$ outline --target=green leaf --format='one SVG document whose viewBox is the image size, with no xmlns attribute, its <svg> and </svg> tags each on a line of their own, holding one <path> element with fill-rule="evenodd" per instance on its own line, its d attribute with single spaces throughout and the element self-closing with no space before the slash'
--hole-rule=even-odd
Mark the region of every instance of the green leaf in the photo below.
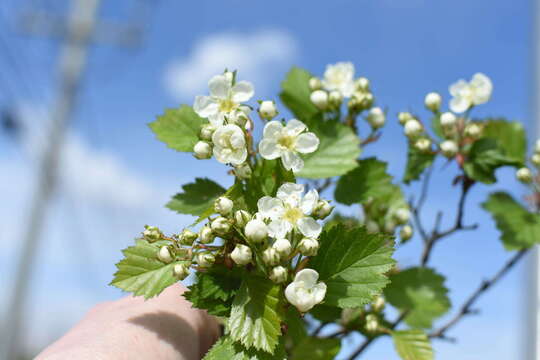
<svg viewBox="0 0 540 360">
<path fill-rule="evenodd" d="M 359 139 L 353 131 L 345 125 L 337 121 L 316 122 L 310 130 L 314 132 L 319 137 L 320 141 L 319 147 L 315 152 L 303 156 L 304 164 L 304 168 L 296 174 L 299 177 L 310 178 L 314 179 L 319 178 L 326 178 L 345 174 L 357 166 L 356 160 L 361 152 Z"/>
<path fill-rule="evenodd" d="M 192 152 L 194 146 L 199 140 L 199 134 L 201 127 L 206 120 L 197 115 L 190 106 L 183 105 L 179 108 L 171 109 L 166 109 L 164 114 L 157 117 L 155 121 L 148 124 L 159 140 L 165 143 L 168 147 L 181 152 Z"/>
<path fill-rule="evenodd" d="M 388 280 L 385 274 L 393 267 L 395 262 L 391 257 L 393 249 L 389 244 L 392 237 L 381 234 L 369 234 L 364 227 L 359 227 L 349 230 L 341 224 L 323 232 L 320 238 L 320 248 L 317 255 L 310 260 L 309 266 L 319 272 L 320 280 L 327 284 L 327 293 L 324 301 L 325 305 L 346 308 L 361 306 L 370 302 L 387 285 Z"/>
<path fill-rule="evenodd" d="M 163 291 L 164 289 L 178 281 L 174 276 L 172 269 L 175 264 L 182 263 L 179 261 L 166 264 L 157 259 L 157 253 L 159 250 L 160 246 L 156 244 L 151 244 L 144 240 L 138 240 L 135 246 L 129 247 L 123 251 L 125 258 L 116 264 L 117 270 L 110 284 L 125 291 L 130 292 L 137 296 L 143 296 L 147 299 L 157 295 Z"/>
<path fill-rule="evenodd" d="M 409 184 L 411 181 L 418 180 L 422 174 L 433 162 L 435 158 L 435 154 L 430 152 L 428 153 L 419 151 L 413 146 L 409 145 L 408 152 L 407 163 L 403 180 L 404 183 Z"/>
<path fill-rule="evenodd" d="M 226 191 L 223 187 L 213 181 L 206 178 L 196 178 L 195 183 L 191 183 L 183 185 L 183 193 L 176 194 L 166 205 L 167 208 L 182 214 L 188 214 L 198 216 L 204 213 L 208 208 L 213 207 L 214 201 Z"/>
<path fill-rule="evenodd" d="M 390 304 L 402 311 L 407 311 L 408 313 L 404 321 L 413 328 L 431 328 L 433 320 L 445 314 L 450 308 L 451 304 L 447 295 L 448 291 L 444 284 L 444 277 L 436 273 L 432 269 L 426 268 L 415 267 L 400 272 L 390 277 L 391 283 L 385 288 L 384 293 L 387 300 Z"/>
<path fill-rule="evenodd" d="M 444 133 L 440 122 L 440 118 L 442 114 L 442 113 L 439 112 L 439 113 L 433 116 L 431 120 L 431 123 L 433 131 L 439 138 L 444 139 Z"/>
<path fill-rule="evenodd" d="M 224 336 L 216 342 L 212 348 L 208 352 L 203 359 L 204 360 L 262 360 L 283 360 L 286 358 L 284 348 L 281 343 L 274 355 L 253 349 L 246 349 L 239 344 L 233 341 L 230 336 Z"/>
<path fill-rule="evenodd" d="M 525 166 L 526 160 L 526 134 L 522 124 L 514 121 L 510 122 L 503 119 L 486 119 L 483 131 L 483 137 L 490 138 L 496 140 L 498 144 L 504 151 L 507 157 L 520 163 L 516 166 Z"/>
<path fill-rule="evenodd" d="M 292 352 L 291 360 L 332 360 L 339 353 L 341 345 L 341 340 L 333 338 L 327 338 L 307 337 L 297 345 Z"/>
<path fill-rule="evenodd" d="M 387 164 L 374 158 L 368 158 L 357 161 L 358 166 L 346 174 L 340 177 L 337 184 L 334 195 L 335 199 L 342 204 L 351 205 L 355 203 L 361 203 L 366 201 L 371 198 L 375 198 L 386 195 L 389 187 L 393 186 L 391 182 L 392 178 L 387 172 Z"/>
<path fill-rule="evenodd" d="M 279 94 L 282 101 L 291 111 L 295 117 L 309 124 L 310 119 L 319 112 L 316 106 L 310 100 L 311 91 L 309 85 L 309 79 L 313 76 L 305 70 L 298 67 L 293 67 L 288 73 L 285 79 L 282 83 L 282 92 Z"/>
<path fill-rule="evenodd" d="M 501 239 L 504 245 L 507 250 L 519 250 L 528 248 L 540 241 L 540 215 L 530 212 L 520 204 L 509 194 L 502 192 L 497 192 L 489 195 L 488 200 L 483 203 L 481 207 L 490 212 L 496 224 L 501 233 Z"/>
<path fill-rule="evenodd" d="M 466 161 L 464 165 L 464 169 L 467 175 L 474 180 L 489 184 L 496 182 L 495 171 L 500 167 L 509 165 L 510 166 L 520 166 L 520 162 L 518 160 L 508 157 L 505 153 L 504 149 L 500 147 L 495 139 L 487 138 L 482 138 L 473 143 Z"/>
<path fill-rule="evenodd" d="M 255 347 L 255 349 L 273 353 L 278 343 L 281 332 L 280 324 L 283 318 L 283 305 L 279 302 L 281 288 L 266 279 L 252 276 L 245 279 L 235 297 L 228 324 L 232 339 L 241 343 L 247 348 Z"/>
<path fill-rule="evenodd" d="M 215 265 L 206 272 L 198 272 L 196 282 L 188 287 L 190 289 L 182 295 L 195 306 L 194 307 L 207 310 L 211 315 L 220 316 L 229 316 L 232 305 L 233 299 L 241 283 L 242 270 L 238 268 L 229 269 L 224 266 Z"/>
<path fill-rule="evenodd" d="M 341 319 L 342 309 L 338 307 L 325 305 L 326 304 L 319 304 L 314 307 L 310 312 L 311 315 L 317 319 L 324 322 L 336 322 Z"/>
<path fill-rule="evenodd" d="M 402 331 L 392 331 L 392 336 L 396 350 L 402 360 L 433 360 L 434 356 L 430 341 L 427 335 L 422 330 L 404 330 Z"/>
</svg>

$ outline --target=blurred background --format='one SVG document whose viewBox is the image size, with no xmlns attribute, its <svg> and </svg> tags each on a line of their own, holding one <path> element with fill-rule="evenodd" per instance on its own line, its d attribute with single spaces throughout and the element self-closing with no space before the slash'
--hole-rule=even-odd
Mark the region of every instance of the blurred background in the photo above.
<svg viewBox="0 0 540 360">
<path fill-rule="evenodd" d="M 142 231 L 144 223 L 158 226 L 167 232 L 178 231 L 192 222 L 192 218 L 171 213 L 163 206 L 182 184 L 205 175 L 228 186 L 231 181 L 225 167 L 214 161 L 196 161 L 191 155 L 173 152 L 154 139 L 146 125 L 166 108 L 192 102 L 195 95 L 207 93 L 206 80 L 226 68 L 239 70 L 239 78 L 255 83 L 255 99 L 276 99 L 280 83 L 291 65 L 299 65 L 320 76 L 329 62 L 353 61 L 357 75 L 370 78 L 378 106 L 388 107 L 389 119 L 381 141 L 364 152 L 389 162 L 390 172 L 401 179 L 406 157 L 406 141 L 396 117 L 397 111 L 410 110 L 424 115 L 423 98 L 428 91 L 438 91 L 449 101 L 448 85 L 461 78 L 469 79 L 475 72 L 485 72 L 495 84 L 491 102 L 475 109 L 474 116 L 502 116 L 523 122 L 534 140 L 530 92 L 533 88 L 533 0 L 462 0 L 444 1 L 410 0 L 259 1 L 85 0 L 0 0 L 0 190 L 0 320 L 7 321 L 9 303 L 18 282 L 17 261 L 20 252 L 32 266 L 26 290 L 19 285 L 22 322 L 20 358 L 30 358 L 76 323 L 93 304 L 123 296 L 118 289 L 108 286 L 121 252 Z M 477 304 L 482 313 L 465 319 L 448 334 L 459 339 L 457 344 L 434 341 L 437 360 L 516 359 L 525 357 L 528 312 L 526 305 L 529 267 L 523 261 Z M 493 223 L 478 205 L 491 190 L 504 188 L 521 198 L 526 190 L 514 180 L 514 170 L 500 170 L 496 187 L 477 186 L 470 195 L 465 223 L 480 223 L 480 231 L 458 234 L 440 243 L 431 260 L 447 278 L 453 305 L 459 305 L 484 277 L 491 276 L 510 255 L 504 251 Z M 456 168 L 437 162 L 432 191 L 425 208 L 425 221 L 430 225 L 439 209 L 445 211 L 447 223 L 451 223 L 459 190 L 449 187 Z M 390 341 L 380 341 L 365 354 L 367 359 L 397 359 Z M 420 248 L 418 238 L 395 253 L 402 265 L 416 264 Z M 42 225 L 30 222 L 31 212 L 44 215 Z M 343 346 L 342 359 L 353 349 L 354 339 Z M 3 338 L 14 324 L 2 323 Z M 25 236 L 31 238 L 30 249 L 24 249 Z M 405 190 L 414 194 L 416 184 Z M 62 144 L 57 152 L 51 144 Z M 355 214 L 357 209 L 341 209 Z"/>
</svg>

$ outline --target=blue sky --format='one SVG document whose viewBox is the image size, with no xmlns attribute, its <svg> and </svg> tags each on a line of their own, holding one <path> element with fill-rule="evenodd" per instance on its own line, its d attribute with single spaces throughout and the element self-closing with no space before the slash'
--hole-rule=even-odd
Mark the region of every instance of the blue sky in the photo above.
<svg viewBox="0 0 540 360">
<path fill-rule="evenodd" d="M 475 116 L 505 116 L 522 122 L 532 131 L 530 120 L 532 2 L 528 1 L 479 0 L 429 1 L 425 0 L 333 1 L 208 1 L 186 2 L 160 0 L 149 14 L 143 46 L 134 51 L 103 46 L 93 47 L 86 79 L 68 138 L 61 179 L 62 185 L 52 206 L 33 278 L 29 314 L 37 325 L 29 327 L 28 346 L 37 350 L 78 320 L 93 303 L 122 296 L 118 291 L 107 286 L 121 248 L 129 245 L 145 223 L 157 224 L 168 231 L 177 231 L 191 222 L 189 217 L 170 214 L 161 207 L 170 195 L 195 177 L 208 176 L 227 185 L 226 168 L 213 161 L 197 161 L 187 154 L 175 153 L 156 141 L 145 125 L 165 108 L 191 102 L 194 96 L 205 91 L 207 78 L 225 67 L 238 69 L 240 78 L 254 81 L 257 99 L 275 98 L 285 72 L 294 64 L 321 75 L 327 62 L 353 61 L 358 75 L 370 78 L 378 104 L 389 109 L 389 121 L 380 143 L 366 149 L 363 156 L 375 155 L 388 162 L 391 173 L 401 176 L 407 147 L 394 114 L 410 109 L 427 116 L 422 104 L 425 93 L 438 90 L 448 102 L 447 86 L 460 78 L 469 78 L 479 70 L 492 78 L 495 87 L 491 102 L 475 109 Z M 5 200 L 0 208 L 0 241 L 5 251 L 0 257 L 0 281 L 11 287 L 13 261 L 25 220 L 39 146 L 43 143 L 48 111 L 54 97 L 59 40 L 29 38 L 17 32 L 17 16 L 34 3 L 60 13 L 66 10 L 62 0 L 40 2 L 4 0 L 0 6 L 0 31 L 21 70 L 14 69 L 4 51 L 0 58 L 0 106 L 15 105 L 26 121 L 27 135 L 20 144 L 0 136 L 0 195 Z M 481 315 L 467 318 L 450 333 L 459 339 L 458 345 L 436 342 L 437 359 L 508 359 L 522 353 L 525 312 L 526 268 L 523 263 L 480 301 Z M 514 181 L 511 169 L 498 172 L 502 183 L 494 187 L 478 186 L 470 195 L 466 223 L 479 222 L 481 231 L 453 236 L 438 245 L 432 260 L 446 276 L 453 304 L 459 304 L 484 276 L 492 274 L 509 255 L 502 249 L 492 222 L 478 207 L 490 190 L 505 188 L 520 197 L 525 191 Z M 448 186 L 457 169 L 438 163 L 431 201 L 425 208 L 425 219 L 429 225 L 438 209 L 452 215 L 458 192 Z M 135 1 L 121 1 L 106 4 L 101 18 L 125 22 Z M 395 253 L 403 265 L 413 265 L 418 260 L 418 239 Z M 366 358 L 396 359 L 390 343 L 383 340 L 366 353 Z M 4 291 L 0 303 L 6 301 Z"/>
</svg>

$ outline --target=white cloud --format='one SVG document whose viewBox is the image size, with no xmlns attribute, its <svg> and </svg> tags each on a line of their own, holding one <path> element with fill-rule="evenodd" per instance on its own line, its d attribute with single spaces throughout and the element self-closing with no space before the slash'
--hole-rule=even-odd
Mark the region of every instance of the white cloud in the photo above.
<svg viewBox="0 0 540 360">
<path fill-rule="evenodd" d="M 222 72 L 225 68 L 238 70 L 240 79 L 245 79 L 255 83 L 256 88 L 269 79 L 273 72 L 268 70 L 280 71 L 280 66 L 288 66 L 298 53 L 297 41 L 288 32 L 277 29 L 264 29 L 251 33 L 226 32 L 211 34 L 201 39 L 197 40 L 189 55 L 185 57 L 172 62 L 166 69 L 165 80 L 167 88 L 173 96 L 183 99 L 190 98 L 199 93 L 206 92 L 206 85 L 211 76 Z"/>
</svg>

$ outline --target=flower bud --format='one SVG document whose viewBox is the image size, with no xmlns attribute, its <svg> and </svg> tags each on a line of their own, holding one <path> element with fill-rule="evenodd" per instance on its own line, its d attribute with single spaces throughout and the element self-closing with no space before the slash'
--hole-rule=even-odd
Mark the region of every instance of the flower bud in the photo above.
<svg viewBox="0 0 540 360">
<path fill-rule="evenodd" d="M 317 219 L 323 220 L 324 219 L 328 216 L 329 216 L 333 209 L 333 208 L 329 203 L 327 200 L 320 199 L 317 203 L 313 210 L 311 215 Z"/>
<path fill-rule="evenodd" d="M 405 225 L 400 229 L 400 237 L 402 242 L 404 242 L 412 238 L 413 234 L 413 229 L 409 224 Z"/>
<path fill-rule="evenodd" d="M 365 224 L 367 232 L 370 233 L 376 233 L 380 232 L 380 228 L 378 224 L 374 221 L 372 220 L 368 220 Z"/>
<path fill-rule="evenodd" d="M 221 216 L 214 219 L 211 223 L 211 228 L 213 232 L 221 236 L 225 235 L 230 232 L 231 226 L 231 225 L 229 221 L 225 218 Z"/>
<path fill-rule="evenodd" d="M 159 229 L 158 227 L 153 226 L 145 225 L 145 229 L 142 234 L 145 239 L 150 242 L 153 242 L 161 239 L 162 235 L 162 233 Z"/>
<path fill-rule="evenodd" d="M 470 123 L 468 124 L 467 124 L 464 130 L 465 136 L 467 136 L 475 139 L 479 137 L 481 135 L 482 129 L 480 125 L 476 123 Z"/>
<path fill-rule="evenodd" d="M 439 110 L 442 100 L 441 95 L 435 92 L 431 92 L 426 95 L 424 102 L 426 107 L 426 108 L 432 111 L 432 112 L 436 112 Z"/>
<path fill-rule="evenodd" d="M 281 261 L 280 256 L 276 249 L 272 247 L 269 247 L 262 252 L 262 256 L 263 262 L 267 265 L 272 266 L 276 265 Z"/>
<path fill-rule="evenodd" d="M 251 216 L 248 211 L 243 210 L 239 210 L 235 212 L 234 217 L 235 221 L 235 225 L 241 228 L 245 227 L 245 225 L 251 220 Z"/>
<path fill-rule="evenodd" d="M 184 229 L 180 235 L 179 238 L 181 244 L 191 246 L 198 236 L 198 234 L 188 229 Z"/>
<path fill-rule="evenodd" d="M 531 158 L 531 162 L 536 166 L 540 166 L 540 154 L 536 153 L 537 154 L 533 154 Z"/>
<path fill-rule="evenodd" d="M 401 112 L 399 113 L 398 114 L 398 118 L 399 122 L 401 125 L 405 125 L 408 120 L 412 120 L 413 118 L 412 114 L 408 112 Z"/>
<path fill-rule="evenodd" d="M 159 250 L 157 256 L 158 259 L 164 263 L 169 263 L 173 261 L 173 258 L 169 249 L 167 246 L 162 246 Z"/>
<path fill-rule="evenodd" d="M 238 178 L 243 179 L 247 179 L 251 178 L 252 172 L 251 168 L 246 162 L 234 167 L 234 173 Z"/>
<path fill-rule="evenodd" d="M 220 196 L 214 203 L 214 210 L 221 215 L 225 216 L 231 213 L 234 204 L 232 200 L 231 200 L 225 196 Z"/>
<path fill-rule="evenodd" d="M 364 77 L 359 77 L 355 82 L 355 86 L 357 90 L 368 92 L 370 87 L 370 80 Z"/>
<path fill-rule="evenodd" d="M 419 138 L 414 144 L 414 146 L 418 151 L 423 152 L 428 152 L 431 148 L 431 140 L 427 138 Z"/>
<path fill-rule="evenodd" d="M 381 296 L 377 296 L 374 301 L 373 301 L 371 306 L 374 312 L 379 312 L 384 309 L 385 305 L 385 299 Z"/>
<path fill-rule="evenodd" d="M 423 130 L 422 124 L 417 120 L 415 119 L 410 119 L 405 123 L 404 130 L 405 135 L 409 138 L 414 138 L 421 134 Z"/>
<path fill-rule="evenodd" d="M 199 266 L 204 268 L 209 267 L 215 262 L 215 257 L 213 254 L 206 252 L 202 253 L 198 253 L 196 256 L 196 260 Z"/>
<path fill-rule="evenodd" d="M 262 119 L 271 120 L 278 115 L 278 112 L 275 103 L 272 101 L 262 101 L 258 110 L 259 114 Z"/>
<path fill-rule="evenodd" d="M 366 317 L 365 330 L 371 333 L 372 333 L 377 331 L 379 327 L 379 323 L 377 318 L 376 316 L 372 314 L 368 314 Z"/>
<path fill-rule="evenodd" d="M 540 139 L 538 139 L 537 141 L 536 139 L 535 147 L 535 151 L 536 153 L 540 153 Z"/>
<path fill-rule="evenodd" d="M 343 101 L 343 96 L 340 91 L 334 90 L 330 92 L 328 96 L 328 101 L 330 105 L 331 106 L 335 108 L 339 108 L 341 105 Z"/>
<path fill-rule="evenodd" d="M 257 219 L 253 219 L 248 222 L 245 227 L 244 231 L 247 238 L 251 241 L 255 243 L 262 243 L 267 238 L 268 234 L 268 229 L 266 224 L 262 221 Z"/>
<path fill-rule="evenodd" d="M 315 90 L 317 91 L 312 92 L 310 96 L 310 99 L 313 104 L 318 108 L 322 110 L 325 110 L 328 106 L 328 97 L 329 97 L 327 92 L 323 90 Z"/>
<path fill-rule="evenodd" d="M 360 112 L 367 109 L 371 108 L 374 101 L 373 95 L 369 92 L 365 91 L 355 91 L 351 97 L 347 105 L 350 111 Z"/>
<path fill-rule="evenodd" d="M 292 246 L 289 240 L 285 239 L 279 239 L 274 242 L 272 246 L 277 252 L 280 256 L 283 259 L 290 255 L 290 254 L 292 250 Z"/>
<path fill-rule="evenodd" d="M 383 228 L 385 233 L 392 234 L 395 232 L 395 229 L 397 225 L 395 221 L 391 220 L 386 220 L 384 224 L 384 228 Z"/>
<path fill-rule="evenodd" d="M 209 159 L 212 155 L 212 147 L 208 142 L 202 141 L 198 141 L 195 145 L 193 149 L 194 153 L 194 157 L 198 159 Z"/>
<path fill-rule="evenodd" d="M 456 143 L 454 141 L 450 140 L 444 140 L 439 146 L 442 153 L 445 157 L 450 158 L 454 157 L 457 153 L 458 151 L 458 147 Z"/>
<path fill-rule="evenodd" d="M 203 140 L 207 141 L 211 141 L 213 133 L 215 132 L 216 128 L 211 124 L 206 124 L 202 126 L 199 137 Z"/>
<path fill-rule="evenodd" d="M 522 167 L 516 171 L 516 176 L 519 181 L 523 183 L 530 183 L 532 180 L 532 173 L 530 169 L 526 167 Z"/>
<path fill-rule="evenodd" d="M 275 283 L 282 283 L 286 281 L 288 276 L 288 273 L 286 268 L 282 266 L 277 266 L 271 269 L 269 276 L 270 280 L 274 282 Z"/>
<path fill-rule="evenodd" d="M 386 116 L 383 110 L 379 107 L 375 107 L 371 109 L 370 110 L 367 119 L 368 122 L 374 130 L 382 127 L 383 126 L 384 126 L 386 120 Z"/>
<path fill-rule="evenodd" d="M 252 260 L 252 252 L 250 248 L 248 246 L 240 244 L 237 244 L 234 249 L 231 253 L 231 258 L 236 264 L 241 265 L 245 265 L 249 264 Z"/>
<path fill-rule="evenodd" d="M 176 278 L 180 280 L 184 280 L 189 274 L 189 267 L 184 264 L 175 264 L 173 268 L 173 274 Z"/>
<path fill-rule="evenodd" d="M 213 242 L 215 238 L 215 236 L 210 226 L 206 225 L 201 228 L 201 229 L 199 233 L 200 239 L 200 243 L 204 244 L 208 244 Z"/>
<path fill-rule="evenodd" d="M 315 77 L 311 77 L 309 80 L 309 86 L 312 91 L 320 90 L 322 87 L 322 82 L 319 78 Z"/>
<path fill-rule="evenodd" d="M 394 214 L 394 217 L 398 224 L 402 225 L 408 222 L 410 218 L 410 213 L 409 209 L 405 208 L 400 208 L 396 210 Z"/>
<path fill-rule="evenodd" d="M 229 124 L 233 124 L 239 126 L 240 128 L 244 128 L 248 122 L 249 118 L 247 114 L 243 111 L 239 109 L 233 112 L 229 113 L 230 114 L 226 117 Z"/>
<path fill-rule="evenodd" d="M 315 256 L 317 253 L 319 246 L 319 244 L 317 240 L 310 238 L 303 238 L 300 242 L 298 246 L 298 249 L 302 255 L 307 256 Z"/>
<path fill-rule="evenodd" d="M 457 118 L 453 113 L 449 112 L 446 112 L 440 115 L 440 123 L 443 128 L 449 129 L 455 127 L 457 122 Z"/>
</svg>

